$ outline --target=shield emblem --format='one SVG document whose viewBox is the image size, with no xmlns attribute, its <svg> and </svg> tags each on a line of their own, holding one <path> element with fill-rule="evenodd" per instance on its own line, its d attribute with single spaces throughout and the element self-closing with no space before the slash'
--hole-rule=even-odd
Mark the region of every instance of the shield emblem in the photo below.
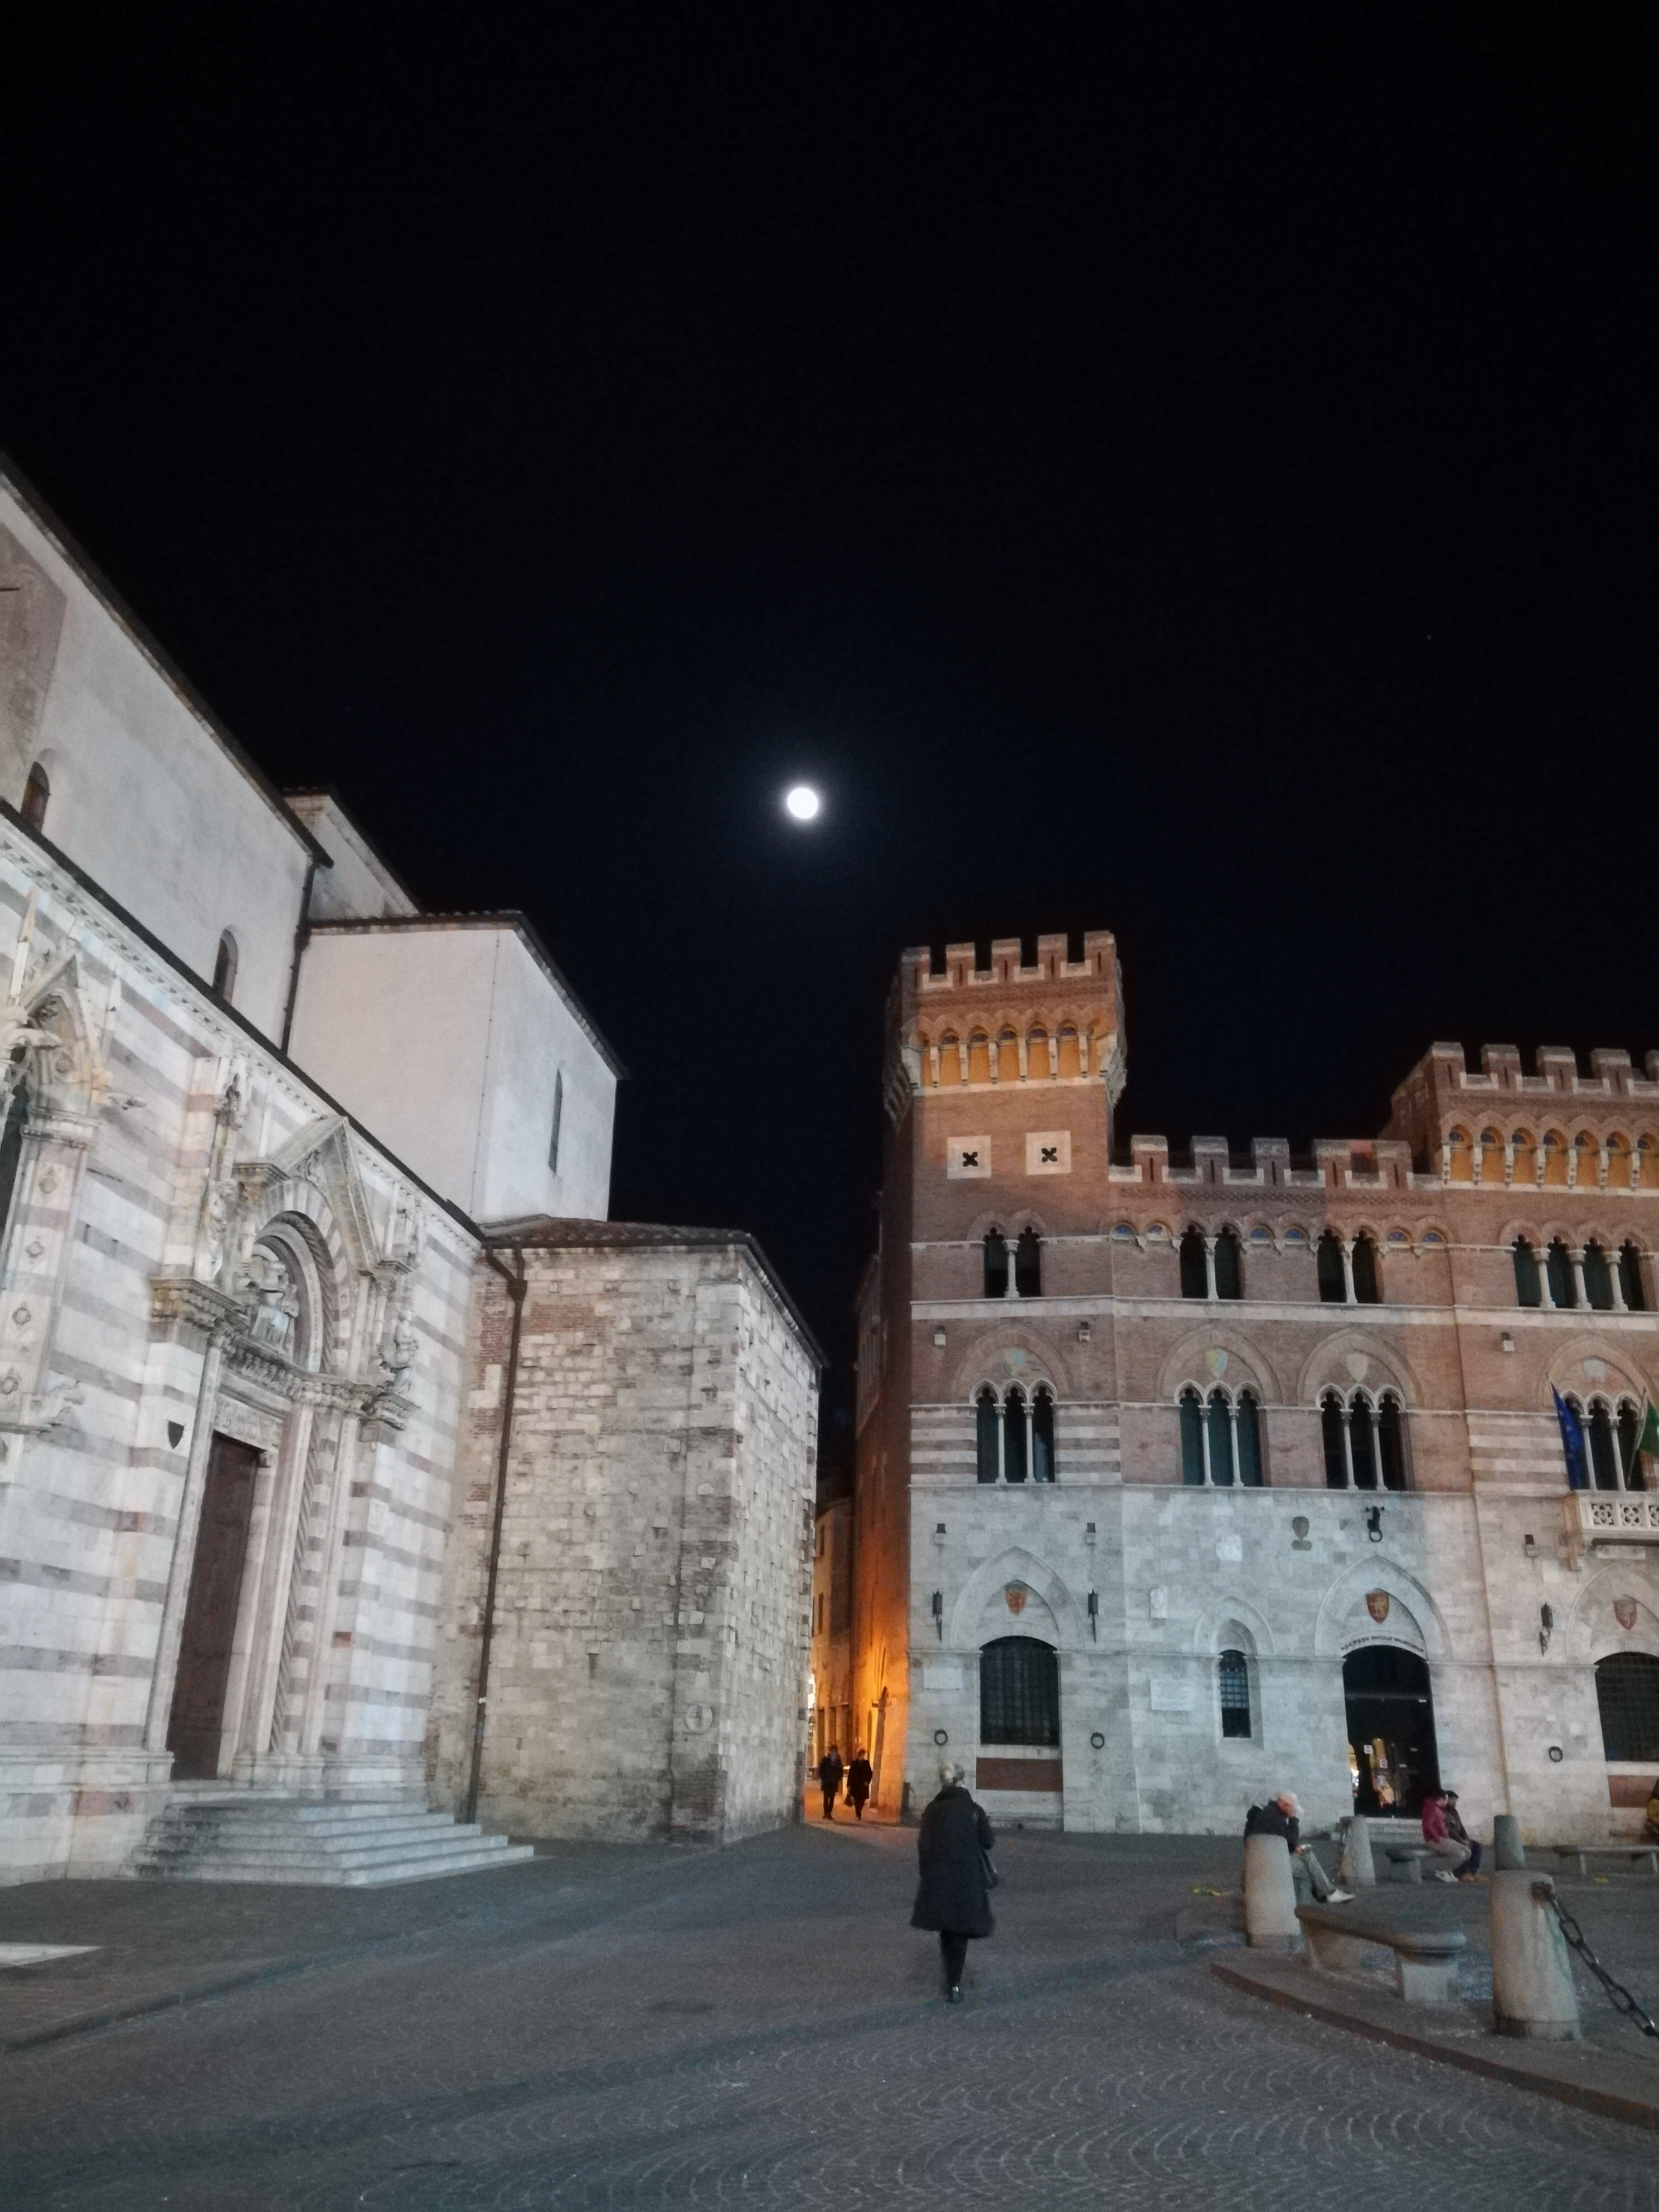
<svg viewBox="0 0 1659 2212">
<path fill-rule="evenodd" d="M 1005 1600 L 1010 1613 L 1017 1616 L 1023 1611 L 1026 1602 L 1027 1592 L 1024 1586 L 1016 1583 L 1006 1586 L 1005 1591 Z"/>
<path fill-rule="evenodd" d="M 1390 1606 L 1390 1596 L 1386 1591 L 1374 1590 L 1367 1594 L 1365 1601 L 1368 1612 L 1374 1622 L 1380 1626 L 1385 1622 L 1389 1615 Z"/>
<path fill-rule="evenodd" d="M 1613 1600 L 1613 1611 L 1618 1623 L 1621 1630 L 1628 1632 L 1634 1627 L 1638 1608 L 1637 1602 L 1633 1598 L 1622 1597 Z"/>
</svg>

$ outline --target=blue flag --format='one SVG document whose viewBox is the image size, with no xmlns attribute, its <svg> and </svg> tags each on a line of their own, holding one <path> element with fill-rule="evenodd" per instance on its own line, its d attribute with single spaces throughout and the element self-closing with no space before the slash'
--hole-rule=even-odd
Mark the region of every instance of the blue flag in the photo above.
<svg viewBox="0 0 1659 2212">
<path fill-rule="evenodd" d="M 1561 1434 L 1567 1468 L 1568 1486 L 1571 1490 L 1585 1490 L 1590 1487 L 1586 1441 L 1582 1424 L 1575 1412 L 1562 1398 L 1559 1393 L 1553 1389 L 1552 1393 Z"/>
</svg>

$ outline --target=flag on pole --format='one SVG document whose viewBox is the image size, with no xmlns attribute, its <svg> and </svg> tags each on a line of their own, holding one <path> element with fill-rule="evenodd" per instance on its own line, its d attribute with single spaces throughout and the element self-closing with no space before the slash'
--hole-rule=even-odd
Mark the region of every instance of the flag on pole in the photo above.
<svg viewBox="0 0 1659 2212">
<path fill-rule="evenodd" d="M 1590 1487 L 1586 1440 L 1579 1417 L 1553 1388 L 1552 1393 L 1561 1434 L 1567 1468 L 1568 1486 L 1571 1490 L 1585 1490 Z"/>
<path fill-rule="evenodd" d="M 1659 1411 L 1650 1400 L 1644 1400 L 1643 1418 L 1635 1447 L 1636 1452 L 1659 1455 Z"/>
</svg>

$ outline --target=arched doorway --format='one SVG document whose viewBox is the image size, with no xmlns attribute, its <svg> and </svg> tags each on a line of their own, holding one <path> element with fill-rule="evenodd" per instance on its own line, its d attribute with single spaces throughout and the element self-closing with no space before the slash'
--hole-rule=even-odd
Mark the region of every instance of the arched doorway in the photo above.
<svg viewBox="0 0 1659 2212">
<path fill-rule="evenodd" d="M 1342 1665 L 1355 1811 L 1368 1815 L 1395 1814 L 1413 1817 L 1420 1812 L 1425 1794 L 1440 1782 L 1431 1683 L 1427 1663 L 1420 1655 L 1393 1645 L 1370 1644 L 1349 1652 Z"/>
</svg>

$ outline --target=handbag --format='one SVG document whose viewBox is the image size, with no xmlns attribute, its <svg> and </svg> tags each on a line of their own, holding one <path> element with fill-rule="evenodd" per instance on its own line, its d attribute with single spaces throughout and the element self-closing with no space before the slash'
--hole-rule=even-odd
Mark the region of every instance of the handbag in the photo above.
<svg viewBox="0 0 1659 2212">
<path fill-rule="evenodd" d="M 994 1889 L 1000 1887 L 1000 1876 L 989 1851 L 981 1847 L 981 1855 L 985 1879 L 988 1889 Z"/>
</svg>

